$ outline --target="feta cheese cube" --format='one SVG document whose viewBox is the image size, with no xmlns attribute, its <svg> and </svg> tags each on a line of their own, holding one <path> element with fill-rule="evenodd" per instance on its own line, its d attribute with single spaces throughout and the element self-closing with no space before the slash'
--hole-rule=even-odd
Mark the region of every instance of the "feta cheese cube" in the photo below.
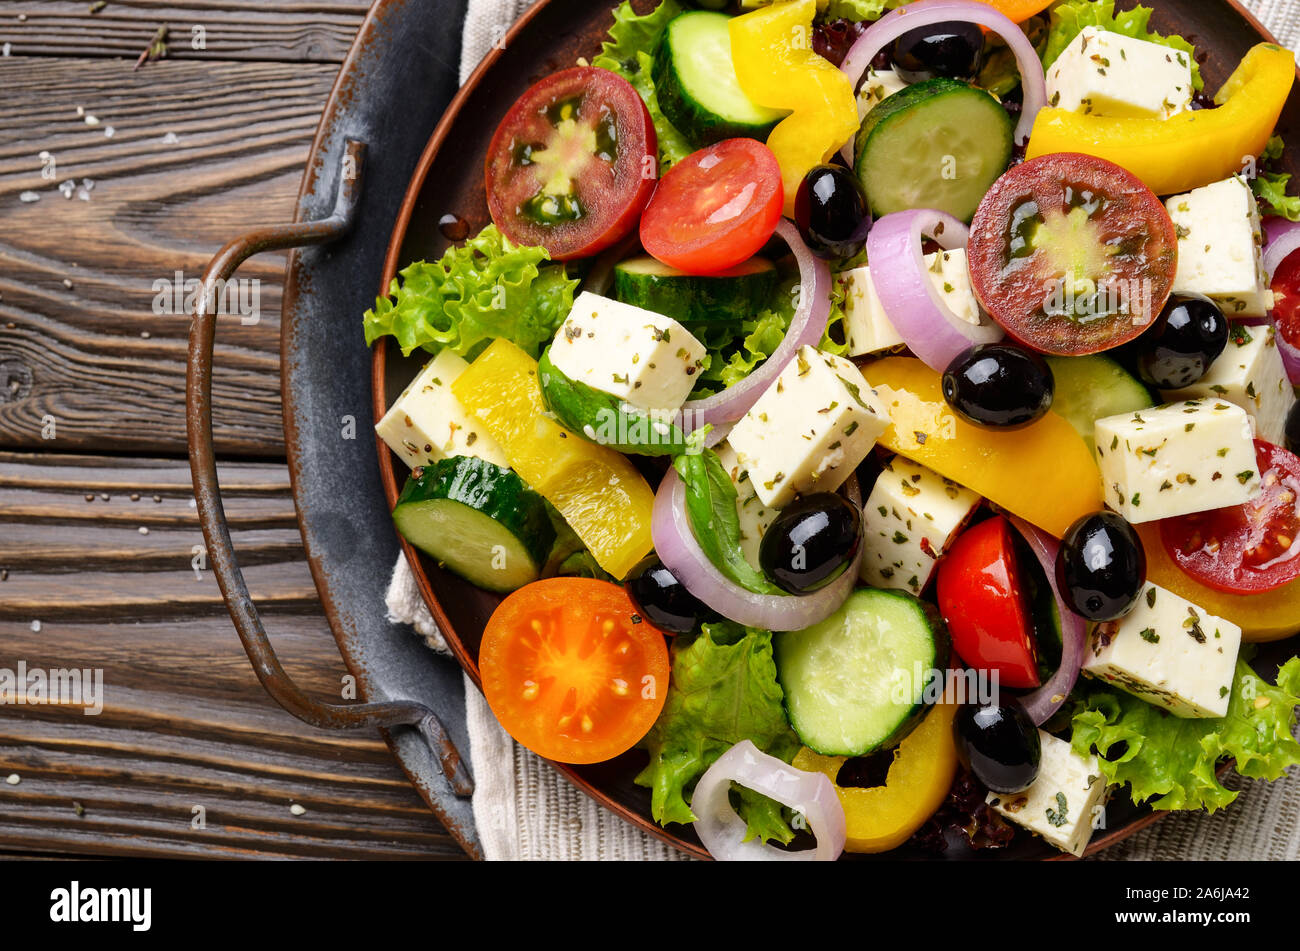
<svg viewBox="0 0 1300 951">
<path fill-rule="evenodd" d="M 449 350 L 443 350 L 426 365 L 375 427 L 376 434 L 412 469 L 454 456 L 474 456 L 505 468 L 510 465 L 503 451 L 487 430 L 463 408 L 451 391 L 452 382 L 469 366 L 465 360 Z"/>
<path fill-rule="evenodd" d="M 850 355 L 855 356 L 883 351 L 904 344 L 883 306 L 876 291 L 868 265 L 843 272 L 837 276 L 844 293 L 844 306 Z M 958 318 L 977 326 L 981 319 L 980 308 L 971 285 L 965 248 L 949 251 L 935 252 L 925 256 L 926 274 L 939 297 Z"/>
<path fill-rule="evenodd" d="M 801 493 L 834 491 L 847 479 L 891 422 L 884 404 L 851 361 L 804 345 L 731 432 L 728 439 L 764 507 L 781 509 Z"/>
<path fill-rule="evenodd" d="M 1068 743 L 1040 729 L 1041 763 L 1038 777 L 1028 790 L 1015 794 L 990 793 L 985 802 L 1005 818 L 1035 833 L 1057 848 L 1077 856 L 1084 854 L 1105 796 L 1106 784 L 1095 756 L 1079 756 Z"/>
<path fill-rule="evenodd" d="M 1166 119 L 1189 108 L 1193 94 L 1191 62 L 1187 54 L 1161 45 L 1088 26 L 1084 28 L 1046 72 L 1048 104 L 1067 110 L 1102 116 L 1155 118 Z"/>
<path fill-rule="evenodd" d="M 1243 177 L 1234 177 L 1167 199 L 1166 206 L 1178 235 L 1178 262 L 1173 293 L 1197 293 L 1214 299 L 1228 316 L 1264 316 L 1274 305 L 1262 259 L 1263 238 L 1259 211 L 1253 192 Z"/>
<path fill-rule="evenodd" d="M 1107 504 L 1133 524 L 1242 504 L 1256 495 L 1262 485 L 1256 462 L 1251 419 L 1242 408 L 1222 399 L 1201 399 L 1173 403 L 1131 414 L 1123 414 L 1100 419 L 1095 424 L 1096 449 Z"/>
<path fill-rule="evenodd" d="M 628 404 L 646 410 L 679 410 L 693 388 L 706 348 L 679 322 L 663 315 L 588 292 L 581 293 L 550 347 L 550 360 L 557 370 L 568 378 L 624 400 Z"/>
<path fill-rule="evenodd" d="M 715 447 L 715 451 L 737 491 L 737 510 L 739 519 L 741 547 L 747 561 L 756 569 L 761 570 L 759 559 L 759 550 L 762 538 L 779 512 L 765 507 L 757 496 L 748 474 L 741 465 L 735 451 L 728 442 L 724 442 Z"/>
<path fill-rule="evenodd" d="M 878 103 L 909 85 L 894 69 L 877 70 L 870 67 L 857 96 L 857 105 L 860 123 Z"/>
<path fill-rule="evenodd" d="M 1095 631 L 1083 667 L 1084 674 L 1106 682 L 1181 718 L 1226 716 L 1242 635 L 1241 627 L 1209 613 L 1183 598 L 1154 584 L 1147 584 L 1135 607 L 1121 620 L 1101 625 Z"/>
<path fill-rule="evenodd" d="M 1254 420 L 1257 437 L 1276 445 L 1285 445 L 1285 420 L 1295 402 L 1295 395 L 1278 348 L 1274 328 L 1263 326 L 1248 326 L 1234 323 L 1226 349 L 1197 383 L 1184 389 L 1163 392 L 1164 398 L 1170 401 L 1203 398 L 1222 398 L 1242 407 Z"/>
<path fill-rule="evenodd" d="M 885 466 L 863 508 L 863 556 L 859 575 L 866 584 L 879 588 L 895 588 L 919 595 L 933 573 L 939 559 L 950 542 L 961 530 L 980 503 L 979 495 L 904 457 L 897 456 Z"/>
</svg>

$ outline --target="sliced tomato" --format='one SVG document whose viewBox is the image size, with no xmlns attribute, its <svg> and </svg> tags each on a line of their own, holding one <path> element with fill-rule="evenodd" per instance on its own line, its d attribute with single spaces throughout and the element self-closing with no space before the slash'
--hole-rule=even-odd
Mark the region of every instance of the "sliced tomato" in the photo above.
<svg viewBox="0 0 1300 951">
<path fill-rule="evenodd" d="M 1281 448 L 1260 440 L 1255 441 L 1257 467 L 1262 475 L 1263 491 L 1254 499 L 1242 505 L 1162 520 L 1160 524 L 1161 539 L 1168 554 L 1182 570 L 1198 582 L 1221 591 L 1242 594 L 1274 590 L 1300 577 L 1300 544 L 1295 544 L 1300 528 L 1300 458 Z"/>
<path fill-rule="evenodd" d="M 486 194 L 492 219 L 502 233 L 517 244 L 544 247 L 556 261 L 591 256 L 631 234 L 654 189 L 657 172 L 657 135 L 643 100 L 626 80 L 607 70 L 593 67 L 576 67 L 553 74 L 528 89 L 502 120 L 489 146 L 486 161 Z"/>
<path fill-rule="evenodd" d="M 963 532 L 939 564 L 937 580 L 937 600 L 951 637 L 954 650 L 966 665 L 982 671 L 997 672 L 1000 686 L 1015 688 L 1036 687 L 1041 683 L 1032 635 L 1032 623 L 1022 582 L 1010 522 L 998 515 Z"/>
<path fill-rule="evenodd" d="M 985 310 L 1017 341 L 1043 352 L 1058 355 L 1086 355 L 1110 349 L 1137 337 L 1159 315 L 1171 291 L 1177 264 L 1177 240 L 1174 226 L 1162 203 L 1138 178 L 1116 164 L 1081 154 L 1056 152 L 1013 166 L 985 195 L 973 219 L 967 251 L 973 289 Z"/>
<path fill-rule="evenodd" d="M 742 263 L 756 254 L 771 237 L 781 217 L 784 195 L 780 168 L 773 153 L 763 144 L 747 137 L 720 141 L 681 160 L 663 176 L 641 220 L 640 235 L 645 250 L 660 262 L 693 274 L 715 274 Z"/>
<path fill-rule="evenodd" d="M 516 741 L 546 759 L 575 764 L 603 762 L 631 749 L 651 728 L 663 707 L 669 682 L 669 660 L 664 634 L 640 617 L 623 587 L 593 579 L 555 578 L 531 583 L 508 596 L 491 616 L 481 641 L 479 663 L 484 695 L 501 725 Z"/>
<path fill-rule="evenodd" d="M 1293 252 L 1284 259 L 1275 272 L 1271 285 L 1275 298 L 1274 308 L 1270 313 L 1278 334 L 1288 343 L 1295 347 L 1300 347 L 1300 253 Z"/>
</svg>

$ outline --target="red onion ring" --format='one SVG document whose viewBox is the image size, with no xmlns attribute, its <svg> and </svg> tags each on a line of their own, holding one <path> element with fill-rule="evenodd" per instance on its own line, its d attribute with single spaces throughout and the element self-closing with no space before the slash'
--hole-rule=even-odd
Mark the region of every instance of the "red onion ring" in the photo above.
<svg viewBox="0 0 1300 951">
<path fill-rule="evenodd" d="M 965 247 L 969 234 L 968 228 L 952 216 L 936 210 L 918 209 L 887 214 L 876 222 L 867 238 L 867 252 L 873 282 L 884 311 L 911 351 L 929 367 L 942 374 L 955 358 L 976 344 L 993 343 L 1003 338 L 1004 332 L 1000 326 L 984 318 L 978 326 L 960 319 L 946 304 L 927 275 L 922 248 L 923 236 L 933 237 L 946 251 Z"/>
<path fill-rule="evenodd" d="M 652 537 L 656 553 L 664 564 L 693 595 L 726 618 L 747 626 L 774 631 L 800 630 L 824 620 L 840 608 L 851 593 L 857 581 L 863 546 L 841 576 L 821 590 L 802 596 L 757 594 L 739 586 L 723 575 L 709 560 L 700 547 L 691 528 L 686 510 L 686 487 L 676 470 L 670 467 L 656 493 L 652 514 Z M 846 488 L 846 495 L 861 508 L 861 498 L 855 478 L 850 477 L 851 487 Z"/>
<path fill-rule="evenodd" d="M 727 427 L 741 419 L 804 345 L 816 347 L 824 335 L 830 312 L 831 277 L 828 265 L 813 254 L 802 240 L 794 224 L 782 218 L 774 232 L 788 244 L 798 264 L 801 279 L 798 305 L 782 342 L 766 360 L 743 380 L 712 396 L 687 402 L 682 408 L 683 417 L 692 430 L 711 424 L 715 429 L 706 438 L 706 446 L 714 446 L 725 437 Z"/>
<path fill-rule="evenodd" d="M 796 769 L 783 761 L 761 751 L 749 740 L 742 740 L 718 758 L 701 777 L 692 793 L 691 808 L 698 818 L 694 824 L 699 837 L 714 859 L 722 861 L 834 861 L 842 854 L 846 840 L 846 820 L 843 807 L 828 776 Z M 731 806 L 729 799 L 732 781 L 760 793 L 804 816 L 817 841 L 815 849 L 788 852 L 756 840 L 746 842 L 747 826 Z"/>
<path fill-rule="evenodd" d="M 1270 216 L 1262 220 L 1266 243 L 1263 258 L 1263 264 L 1268 276 L 1270 283 L 1285 260 L 1293 253 L 1300 249 L 1300 222 L 1292 222 L 1279 216 Z M 1277 346 L 1292 385 L 1300 385 L 1300 347 L 1285 337 L 1274 321 Z"/>
<path fill-rule="evenodd" d="M 1062 658 L 1058 669 L 1048 681 L 1033 692 L 1021 698 L 1021 702 L 1033 722 L 1040 726 L 1048 720 L 1064 702 L 1074 687 L 1082 665 L 1086 649 L 1087 626 L 1085 620 L 1067 607 L 1059 591 L 1055 577 L 1055 565 L 1060 544 L 1058 540 L 1019 518 L 1010 515 L 1010 521 L 1026 540 L 1046 575 L 1060 616 L 1062 632 Z"/>
<path fill-rule="evenodd" d="M 910 30 L 939 23 L 954 21 L 970 22 L 987 28 L 999 35 L 1013 52 L 1022 78 L 1023 109 L 1015 130 L 1015 142 L 1023 146 L 1028 140 L 1037 114 L 1047 103 L 1045 73 L 1035 49 L 1022 30 L 1006 16 L 986 4 L 967 0 L 918 0 L 886 15 L 866 30 L 849 49 L 840 70 L 854 83 L 855 92 L 872 61 L 881 50 Z"/>
</svg>

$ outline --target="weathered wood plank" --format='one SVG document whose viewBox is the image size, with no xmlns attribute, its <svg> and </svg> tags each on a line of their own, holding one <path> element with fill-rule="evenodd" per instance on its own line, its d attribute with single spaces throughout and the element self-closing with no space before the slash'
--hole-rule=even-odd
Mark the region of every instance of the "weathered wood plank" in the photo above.
<svg viewBox="0 0 1300 951">
<path fill-rule="evenodd" d="M 147 47 L 159 26 L 168 27 L 168 59 L 273 60 L 295 62 L 342 62 L 369 5 L 365 0 L 338 0 L 306 3 L 281 0 L 230 2 L 195 0 L 114 0 L 92 15 L 89 0 L 43 0 L 39 2 L 9 0 L 0 17 L 0 46 L 8 42 L 14 56 L 121 57 L 130 66 Z"/>
<path fill-rule="evenodd" d="M 249 666 L 209 571 L 193 572 L 191 544 L 202 544 L 184 461 L 0 452 L 0 668 L 102 670 L 102 713 L 88 717 L 76 706 L 0 705 L 0 778 L 16 772 L 19 785 L 0 784 L 0 840 L 7 850 L 149 856 L 412 858 L 459 858 L 461 852 L 421 801 L 376 734 L 320 731 L 292 719 L 264 693 Z M 340 700 L 349 682 L 306 570 L 283 465 L 248 463 L 220 467 L 236 543 L 258 605 L 269 610 L 268 628 L 285 667 L 306 692 L 327 699 Z M 203 807 L 204 828 L 194 828 L 195 806 Z M 294 802 L 307 809 L 300 817 L 288 811 Z"/>
<path fill-rule="evenodd" d="M 183 455 L 186 451 L 184 415 L 185 356 L 189 322 L 184 314 L 170 313 L 157 288 L 197 280 L 215 249 L 252 225 L 288 220 L 322 102 L 334 78 L 335 66 L 310 64 L 163 62 L 135 73 L 113 61 L 0 57 L 0 63 L 0 254 L 0 446 L 92 452 L 110 445 L 118 452 Z M 223 454 L 276 457 L 283 453 L 278 370 L 279 315 L 284 256 L 269 254 L 253 258 L 240 271 L 257 322 L 228 315 L 218 329 L 214 399 L 216 448 Z M 61 197 L 58 183 L 94 181 L 88 200 Z M 41 151 L 53 157 L 56 175 L 45 180 Z M 101 121 L 91 128 L 77 114 L 78 107 Z M 28 190 L 42 196 L 33 203 L 18 200 Z"/>
</svg>

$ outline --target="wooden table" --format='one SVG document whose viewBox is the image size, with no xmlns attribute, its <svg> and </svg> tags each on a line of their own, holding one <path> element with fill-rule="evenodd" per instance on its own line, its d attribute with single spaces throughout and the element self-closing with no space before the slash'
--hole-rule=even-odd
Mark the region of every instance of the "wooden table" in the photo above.
<svg viewBox="0 0 1300 951">
<path fill-rule="evenodd" d="M 368 5 L 364 0 L 126 0 L 92 12 L 88 1 L 0 4 L 0 118 L 0 668 L 103 668 L 105 704 L 96 718 L 70 707 L 0 705 L 0 780 L 16 773 L 18 784 L 0 783 L 0 854 L 233 857 L 460 858 L 460 851 L 413 790 L 377 735 L 332 733 L 307 727 L 281 710 L 260 688 L 236 637 L 212 574 L 193 562 L 203 542 L 192 499 L 184 419 L 186 316 L 156 313 L 154 281 L 197 277 L 216 248 L 251 224 L 289 220 L 313 132 L 339 65 Z M 240 271 L 261 281 L 261 322 L 224 324 L 219 335 L 215 388 L 216 439 L 228 514 L 248 582 L 288 671 L 307 691 L 338 699 L 346 675 L 304 562 L 285 466 L 279 401 L 278 346 L 283 257 L 262 254 Z M 133 70 L 136 59 L 163 24 L 169 30 L 168 57 Z M 68 199 L 56 187 L 70 179 L 78 186 Z"/>
</svg>

